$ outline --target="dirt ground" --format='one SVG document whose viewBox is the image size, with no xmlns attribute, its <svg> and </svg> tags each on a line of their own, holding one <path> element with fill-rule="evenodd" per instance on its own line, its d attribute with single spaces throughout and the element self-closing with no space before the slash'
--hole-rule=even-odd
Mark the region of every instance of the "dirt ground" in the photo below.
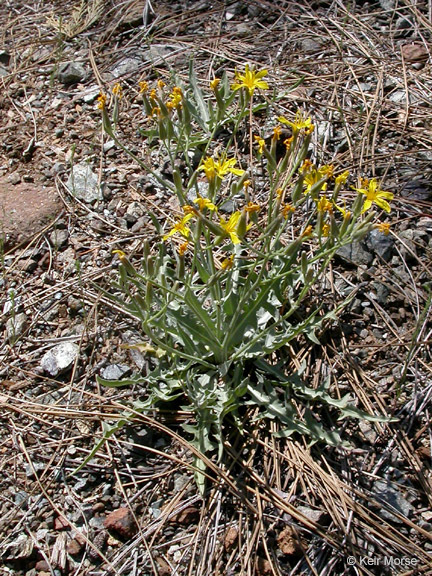
<svg viewBox="0 0 432 576">
<path fill-rule="evenodd" d="M 1 314 L 0 385 L 0 575 L 208 575 L 309 575 L 432 574 L 431 402 L 432 398 L 431 318 L 432 256 L 432 148 L 431 3 L 402 0 L 375 2 L 202 1 L 88 0 L 4 0 L 0 7 L 0 131 Z M 77 471 L 109 424 L 119 420 L 126 404 L 143 396 L 141 387 L 102 389 L 95 376 L 145 374 L 150 361 L 140 347 L 140 326 L 102 295 L 117 275 L 118 262 L 112 251 L 119 248 L 138 259 L 144 239 L 158 239 L 148 209 L 165 225 L 172 200 L 102 132 L 97 97 L 119 81 L 122 86 L 120 137 L 139 155 L 147 153 L 139 130 L 143 123 L 138 81 L 172 80 L 174 74 L 187 84 L 190 61 L 202 83 L 248 64 L 267 69 L 270 86 L 282 95 L 279 104 L 286 115 L 301 109 L 314 119 L 313 157 L 363 177 L 378 177 L 393 194 L 390 237 L 374 237 L 340 255 L 327 274 L 328 289 L 336 300 L 356 291 L 350 305 L 321 337 L 321 346 L 300 341 L 286 352 L 294 369 L 304 361 L 306 380 L 316 386 L 330 373 L 337 394 L 350 394 L 361 409 L 397 418 L 389 423 L 338 422 L 339 431 L 352 447 L 347 449 L 307 444 L 305 438 L 275 439 L 276 423 L 268 428 L 251 421 L 241 442 L 227 448 L 228 458 L 221 463 L 208 459 L 208 490 L 201 497 L 193 481 L 193 454 L 173 414 L 139 415 L 101 447 L 96 456 Z M 67 181 L 76 165 L 87 171 L 86 191 L 93 190 L 94 197 L 76 197 Z M 61 346 L 67 360 L 57 369 L 48 353 Z"/>
</svg>

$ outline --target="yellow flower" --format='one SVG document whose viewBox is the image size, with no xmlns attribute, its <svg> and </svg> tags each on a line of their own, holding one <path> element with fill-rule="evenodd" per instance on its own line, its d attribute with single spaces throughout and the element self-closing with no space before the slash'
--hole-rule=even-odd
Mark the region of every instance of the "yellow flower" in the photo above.
<svg viewBox="0 0 432 576">
<path fill-rule="evenodd" d="M 338 186 L 338 187 L 343 185 L 346 184 L 347 180 L 349 176 L 349 171 L 347 170 L 335 177 L 335 185 Z"/>
<path fill-rule="evenodd" d="M 161 116 L 161 108 L 157 106 L 155 107 L 153 107 L 150 114 L 151 117 L 157 116 L 157 117 Z"/>
<path fill-rule="evenodd" d="M 162 80 L 158 80 L 157 82 L 157 86 L 159 90 L 163 90 L 163 88 L 167 85 Z"/>
<path fill-rule="evenodd" d="M 326 224 L 323 224 L 321 232 L 324 237 L 328 237 L 330 233 L 331 228 L 329 224 L 325 223 Z"/>
<path fill-rule="evenodd" d="M 284 190 L 282 188 L 278 188 L 276 191 L 277 198 L 280 199 L 281 199 L 284 193 Z"/>
<path fill-rule="evenodd" d="M 276 125 L 278 126 L 274 127 L 273 132 L 272 141 L 277 141 L 280 139 L 282 132 L 281 126 L 280 125 Z"/>
<path fill-rule="evenodd" d="M 302 234 L 302 237 L 306 237 L 311 235 L 313 231 L 313 227 L 312 225 L 308 225 L 305 229 Z"/>
<path fill-rule="evenodd" d="M 317 202 L 317 210 L 322 213 L 326 212 L 331 213 L 333 212 L 333 204 L 324 196 L 322 196 Z"/>
<path fill-rule="evenodd" d="M 256 88 L 261 89 L 267 89 L 270 87 L 266 81 L 260 80 L 268 74 L 267 70 L 257 71 L 250 69 L 248 64 L 246 64 L 245 69 L 245 74 L 240 74 L 237 70 L 235 73 L 235 77 L 238 82 L 233 83 L 231 87 L 234 91 L 239 89 L 244 88 L 248 90 L 250 96 L 252 96 Z"/>
<path fill-rule="evenodd" d="M 207 157 L 206 159 L 198 169 L 204 171 L 208 180 L 211 181 L 215 180 L 216 177 L 223 179 L 229 172 L 238 176 L 242 176 L 244 174 L 244 170 L 239 169 L 235 168 L 236 160 L 233 158 L 227 160 L 224 156 L 218 160 L 211 157 Z"/>
<path fill-rule="evenodd" d="M 163 241 L 166 241 L 170 237 L 178 233 L 182 234 L 186 238 L 188 238 L 190 234 L 190 229 L 187 225 L 187 222 L 192 218 L 193 214 L 186 214 L 180 221 L 176 222 L 172 228 L 169 233 L 163 236 Z"/>
<path fill-rule="evenodd" d="M 314 167 L 310 171 L 305 174 L 304 179 L 304 183 L 306 187 L 303 194 L 308 194 L 315 185 L 324 178 L 324 175 L 318 170 Z M 327 183 L 323 182 L 319 190 L 325 191 L 327 188 Z"/>
<path fill-rule="evenodd" d="M 288 152 L 290 148 L 293 141 L 293 137 L 291 136 L 292 137 L 286 138 L 283 142 Z"/>
<path fill-rule="evenodd" d="M 299 109 L 296 114 L 294 121 L 291 121 L 286 118 L 281 116 L 277 119 L 284 124 L 289 125 L 292 129 L 294 133 L 299 133 L 302 129 L 305 133 L 310 134 L 314 129 L 314 125 L 313 125 L 310 117 L 305 117 Z"/>
<path fill-rule="evenodd" d="M 334 166 L 332 165 L 324 165 L 319 168 L 319 172 L 321 173 L 323 177 L 325 176 L 328 178 L 332 178 L 334 174 Z"/>
<path fill-rule="evenodd" d="M 245 181 L 244 179 L 243 186 L 245 189 L 246 191 L 251 185 L 251 180 L 247 179 Z"/>
<path fill-rule="evenodd" d="M 123 89 L 120 83 L 117 82 L 113 87 L 112 90 L 113 95 L 117 97 L 119 99 L 121 99 L 123 95 Z"/>
<path fill-rule="evenodd" d="M 302 173 L 310 171 L 313 167 L 314 167 L 312 163 L 309 159 L 305 159 L 300 168 L 300 172 Z"/>
<path fill-rule="evenodd" d="M 255 135 L 254 138 L 254 139 L 258 144 L 258 150 L 261 155 L 263 151 L 265 146 L 265 140 L 259 136 Z"/>
<path fill-rule="evenodd" d="M 98 103 L 98 109 L 104 110 L 106 107 L 107 97 L 104 93 L 100 93 L 100 94 L 97 99 Z"/>
<path fill-rule="evenodd" d="M 210 88 L 213 92 L 216 91 L 217 88 L 220 82 L 220 79 L 218 78 L 214 78 L 214 79 L 210 81 Z"/>
<path fill-rule="evenodd" d="M 179 246 L 178 250 L 180 257 L 183 257 L 185 253 L 187 250 L 189 242 L 187 241 L 186 241 Z"/>
<path fill-rule="evenodd" d="M 183 207 L 182 208 L 185 215 L 189 214 L 194 215 L 198 212 L 196 210 L 193 206 L 189 205 L 183 205 Z"/>
<path fill-rule="evenodd" d="M 376 225 L 377 229 L 385 235 L 387 236 L 389 234 L 390 230 L 390 223 L 380 223 Z"/>
<path fill-rule="evenodd" d="M 140 89 L 140 93 L 146 93 L 148 90 L 149 86 L 147 81 L 139 81 L 138 84 Z"/>
<path fill-rule="evenodd" d="M 197 204 L 198 204 L 199 209 L 202 213 L 206 208 L 211 211 L 217 211 L 217 207 L 207 198 L 204 198 L 200 196 L 198 196 L 193 202 Z"/>
<path fill-rule="evenodd" d="M 282 215 L 285 220 L 287 220 L 289 215 L 295 212 L 295 207 L 290 204 L 286 203 L 282 209 Z"/>
<path fill-rule="evenodd" d="M 119 249 L 117 249 L 112 251 L 113 254 L 117 254 L 120 261 L 124 261 L 127 258 L 125 252 Z"/>
<path fill-rule="evenodd" d="M 180 108 L 182 104 L 183 96 L 181 88 L 175 86 L 172 91 L 170 95 L 170 100 L 167 101 L 166 105 L 168 109 L 175 109 Z"/>
<path fill-rule="evenodd" d="M 149 95 L 151 99 L 156 100 L 157 98 L 157 93 L 155 89 L 152 89 Z"/>
<path fill-rule="evenodd" d="M 366 200 L 364 202 L 362 212 L 363 213 L 371 208 L 372 204 L 374 203 L 386 212 L 389 213 L 391 209 L 389 204 L 387 200 L 392 201 L 394 194 L 380 189 L 376 178 L 374 178 L 367 182 L 367 188 L 360 188 L 355 190 L 366 196 Z"/>
<path fill-rule="evenodd" d="M 241 212 L 237 211 L 232 214 L 227 222 L 223 217 L 221 217 L 219 225 L 230 238 L 233 244 L 240 244 L 240 239 L 237 233 L 237 227 L 241 216 Z"/>
<path fill-rule="evenodd" d="M 221 266 L 222 269 L 224 270 L 228 270 L 232 268 L 234 259 L 234 255 L 232 253 L 232 255 L 222 261 Z"/>
<path fill-rule="evenodd" d="M 260 211 L 261 209 L 261 207 L 257 204 L 252 203 L 254 202 L 250 202 L 245 206 L 244 210 L 248 213 L 256 213 Z"/>
</svg>

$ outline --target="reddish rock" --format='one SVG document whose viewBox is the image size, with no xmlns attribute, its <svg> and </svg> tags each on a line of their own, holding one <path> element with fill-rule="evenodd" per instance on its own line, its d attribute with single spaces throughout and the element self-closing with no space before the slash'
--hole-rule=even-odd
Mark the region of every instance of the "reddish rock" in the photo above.
<svg viewBox="0 0 432 576">
<path fill-rule="evenodd" d="M 5 177 L 0 177 L 0 233 L 4 238 L 6 248 L 8 249 L 31 240 L 33 236 L 42 230 L 61 213 L 63 206 L 55 188 L 48 188 L 36 183 L 21 183 L 14 185 Z"/>
<path fill-rule="evenodd" d="M 36 563 L 35 568 L 37 572 L 44 571 L 50 572 L 50 567 L 46 561 L 44 560 L 40 560 Z"/>
<path fill-rule="evenodd" d="M 73 557 L 79 556 L 82 552 L 84 548 L 85 544 L 81 539 L 75 538 L 68 542 L 67 549 L 68 554 Z"/>
<path fill-rule="evenodd" d="M 401 47 L 402 54 L 404 59 L 408 62 L 421 62 L 426 60 L 429 56 L 429 52 L 427 48 L 421 43 L 413 43 L 409 44 L 406 44 Z"/>
<path fill-rule="evenodd" d="M 66 519 L 61 516 L 59 516 L 54 519 L 54 529 L 59 531 L 68 529 L 70 526 Z"/>
<path fill-rule="evenodd" d="M 282 553 L 289 556 L 295 556 L 301 553 L 301 546 L 295 529 L 290 526 L 286 526 L 280 533 L 277 538 L 278 546 Z"/>
<path fill-rule="evenodd" d="M 138 529 L 134 518 L 129 508 L 123 507 L 114 511 L 107 516 L 104 522 L 105 528 L 114 536 L 122 540 L 128 540 L 136 534 Z"/>
<path fill-rule="evenodd" d="M 197 522 L 199 518 L 200 513 L 199 509 L 194 506 L 188 506 L 170 518 L 170 524 L 188 525 Z"/>
</svg>

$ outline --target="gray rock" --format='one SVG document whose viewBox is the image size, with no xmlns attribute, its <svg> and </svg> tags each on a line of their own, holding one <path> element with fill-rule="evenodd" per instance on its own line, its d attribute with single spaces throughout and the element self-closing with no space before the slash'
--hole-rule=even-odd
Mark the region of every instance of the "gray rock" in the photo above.
<svg viewBox="0 0 432 576">
<path fill-rule="evenodd" d="M 156 44 L 151 46 L 149 50 L 144 53 L 143 59 L 148 62 L 159 65 L 164 63 L 169 56 L 176 50 L 176 47 L 170 45 L 160 44 Z"/>
<path fill-rule="evenodd" d="M 328 513 L 322 510 L 313 509 L 306 506 L 298 506 L 297 509 L 302 515 L 314 522 L 321 525 L 328 523 L 329 518 Z"/>
<path fill-rule="evenodd" d="M 402 494 L 396 485 L 388 481 L 381 481 L 381 480 L 374 483 L 372 491 L 377 501 L 382 503 L 392 508 L 401 515 L 407 518 L 413 513 L 414 508 Z M 396 516 L 386 509 L 381 509 L 380 514 L 382 517 L 396 523 L 403 523 Z"/>
<path fill-rule="evenodd" d="M 10 343 L 14 343 L 25 330 L 27 327 L 27 317 L 25 313 L 19 313 L 14 316 L 7 321 L 6 326 L 6 336 Z"/>
<path fill-rule="evenodd" d="M 103 369 L 100 374 L 103 379 L 108 380 L 118 380 L 127 375 L 131 371 L 129 367 L 125 365 L 117 364 L 110 364 Z"/>
<path fill-rule="evenodd" d="M 79 346 L 70 342 L 65 342 L 56 346 L 47 352 L 41 359 L 41 368 L 52 376 L 56 376 L 70 368 L 76 359 L 79 353 Z"/>
<path fill-rule="evenodd" d="M 112 69 L 111 74 L 114 79 L 121 78 L 119 77 L 134 75 L 138 73 L 140 68 L 143 63 L 141 59 L 128 57 L 124 59 Z"/>
<path fill-rule="evenodd" d="M 346 245 L 340 248 L 336 253 L 338 257 L 345 261 L 358 266 L 361 265 L 370 265 L 373 259 L 373 255 L 368 251 L 364 248 L 363 244 L 359 241 L 354 241 L 352 244 Z"/>
<path fill-rule="evenodd" d="M 33 462 L 32 467 L 29 463 L 25 465 L 25 469 L 26 477 L 29 479 L 33 479 L 41 472 L 45 469 L 45 464 L 39 462 Z"/>
<path fill-rule="evenodd" d="M 79 63 L 73 62 L 66 62 L 59 65 L 58 76 L 59 81 L 66 85 L 73 84 L 84 81 L 86 77 L 86 71 L 83 65 Z"/>
<path fill-rule="evenodd" d="M 96 201 L 104 199 L 97 175 L 93 171 L 90 165 L 86 163 L 81 163 L 73 166 L 73 168 L 66 185 L 72 195 L 87 203 L 93 203 Z"/>
<path fill-rule="evenodd" d="M 50 235 L 50 239 L 51 243 L 54 247 L 58 248 L 66 244 L 69 236 L 67 229 L 55 229 Z"/>
<path fill-rule="evenodd" d="M 0 66 L 0 77 L 3 77 L 8 75 L 9 73 L 6 68 L 1 65 Z"/>
<path fill-rule="evenodd" d="M 394 241 L 394 237 L 390 235 L 386 235 L 379 230 L 374 228 L 368 235 L 366 239 L 366 244 L 368 248 L 372 251 L 380 258 L 387 262 L 390 260 L 393 254 Z"/>
</svg>

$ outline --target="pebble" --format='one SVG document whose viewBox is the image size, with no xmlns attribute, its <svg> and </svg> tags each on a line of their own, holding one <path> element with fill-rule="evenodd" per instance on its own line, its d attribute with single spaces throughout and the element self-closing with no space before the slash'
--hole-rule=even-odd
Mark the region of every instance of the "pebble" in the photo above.
<svg viewBox="0 0 432 576">
<path fill-rule="evenodd" d="M 60 229 L 56 228 L 50 235 L 49 238 L 51 243 L 55 248 L 59 248 L 66 244 L 68 240 L 69 236 L 68 230 L 66 229 Z"/>
<path fill-rule="evenodd" d="M 71 368 L 79 353 L 79 346 L 70 342 L 67 342 L 59 344 L 50 350 L 42 357 L 40 365 L 43 370 L 52 376 L 56 376 L 70 368 Z"/>
<path fill-rule="evenodd" d="M 90 204 L 103 199 L 102 191 L 97 176 L 93 171 L 90 165 L 86 163 L 81 163 L 73 166 L 72 171 L 69 177 L 66 185 L 71 194 L 77 198 L 85 202 Z"/>
<path fill-rule="evenodd" d="M 130 540 L 137 532 L 138 528 L 134 518 L 129 508 L 122 507 L 110 513 L 105 519 L 104 526 L 108 531 L 121 540 Z"/>
<path fill-rule="evenodd" d="M 58 76 L 59 81 L 66 85 L 75 84 L 81 82 L 85 80 L 87 74 L 85 69 L 82 64 L 75 62 L 66 62 L 59 65 Z"/>
<path fill-rule="evenodd" d="M 108 380 L 118 380 L 127 375 L 131 371 L 129 366 L 118 364 L 111 364 L 102 369 L 100 374 L 103 379 Z"/>
</svg>

